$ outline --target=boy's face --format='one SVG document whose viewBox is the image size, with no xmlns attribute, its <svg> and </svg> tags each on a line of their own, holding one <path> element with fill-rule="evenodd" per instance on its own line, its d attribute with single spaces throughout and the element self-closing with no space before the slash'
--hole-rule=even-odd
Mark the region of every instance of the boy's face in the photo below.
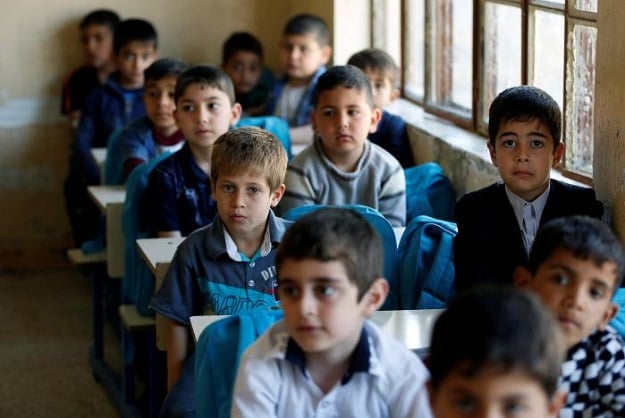
<svg viewBox="0 0 625 418">
<path fill-rule="evenodd" d="M 246 94 L 251 92 L 256 86 L 261 78 L 263 67 L 262 61 L 258 55 L 252 52 L 246 51 L 238 51 L 230 57 L 223 67 L 224 70 L 232 80 L 236 94 Z"/>
<path fill-rule="evenodd" d="M 156 58 L 156 52 L 154 43 L 150 42 L 135 41 L 131 41 L 121 47 L 116 56 L 117 67 L 120 73 L 120 85 L 125 88 L 141 88 L 144 84 L 144 71 Z"/>
<path fill-rule="evenodd" d="M 346 88 L 339 86 L 333 89 L 322 92 L 319 96 L 318 103 L 311 115 L 313 130 L 321 138 L 324 151 L 330 160 L 335 161 L 351 156 L 360 156 L 369 133 L 374 132 L 380 119 L 381 114 L 379 109 L 372 109 L 366 98 L 366 93 L 353 88 Z"/>
<path fill-rule="evenodd" d="M 187 86 L 179 100 L 174 114 L 176 123 L 191 147 L 203 148 L 212 147 L 217 138 L 225 132 L 238 121 L 241 111 L 240 105 L 236 103 L 232 105 L 227 94 L 217 88 L 200 83 L 194 83 Z"/>
<path fill-rule="evenodd" d="M 563 394 L 557 393 L 551 400 L 537 381 L 525 373 L 518 371 L 503 372 L 497 368 L 491 366 L 470 377 L 458 370 L 454 370 L 444 379 L 436 390 L 429 387 L 431 405 L 434 418 L 538 418 L 557 417 L 565 398 Z"/>
<path fill-rule="evenodd" d="M 216 200 L 219 217 L 235 241 L 239 239 L 255 240 L 263 236 L 266 227 L 269 210 L 278 204 L 285 190 L 284 183 L 274 190 L 271 189 L 265 176 L 252 169 L 246 170 L 235 170 L 231 172 L 219 173 L 219 177 L 212 184 L 214 200 Z"/>
<path fill-rule="evenodd" d="M 618 310 L 617 306 L 611 302 L 616 282 L 616 265 L 612 262 L 605 262 L 598 267 L 592 259 L 580 259 L 568 250 L 558 249 L 541 264 L 534 275 L 524 268 L 518 268 L 515 272 L 515 283 L 536 293 L 555 315 L 562 331 L 568 349 L 584 339 L 597 329 L 603 329 L 616 314 Z"/>
<path fill-rule="evenodd" d="M 308 83 L 319 67 L 326 64 L 330 58 L 331 50 L 329 46 L 320 46 L 316 37 L 312 34 L 300 35 L 292 34 L 283 36 L 279 46 L 281 62 L 285 72 L 289 77 L 289 83 L 292 85 L 304 85 Z"/>
<path fill-rule="evenodd" d="M 381 110 L 385 108 L 399 96 L 399 91 L 393 87 L 391 80 L 383 71 L 375 70 L 369 68 L 364 71 L 371 84 L 373 93 L 374 103 L 377 108 Z"/>
<path fill-rule="evenodd" d="M 113 53 L 113 34 L 109 25 L 91 24 L 81 30 L 81 41 L 86 65 L 99 69 L 108 65 L 111 61 Z"/>
<path fill-rule="evenodd" d="M 321 261 L 310 258 L 299 260 L 286 258 L 282 264 L 278 273 L 279 279 L 279 293 L 288 332 L 310 359 L 313 355 L 318 359 L 325 359 L 343 360 L 350 356 L 360 337 L 364 319 L 382 304 L 386 295 L 384 286 L 386 282 L 382 279 L 376 280 L 359 302 L 357 285 L 350 281 L 342 261 Z"/>
<path fill-rule="evenodd" d="M 563 152 L 563 143 L 558 144 L 554 150 L 554 139 L 548 129 L 539 119 L 535 118 L 527 121 L 510 120 L 500 123 L 494 147 L 489 142 L 488 146 L 492 162 L 497 168 L 504 182 L 513 193 L 527 201 L 532 201 L 547 189 L 551 168 L 559 163 Z"/>
<path fill-rule="evenodd" d="M 168 76 L 157 80 L 147 80 L 144 93 L 144 102 L 147 115 L 156 130 L 164 135 L 172 135 L 177 129 L 176 123 L 174 117 L 175 104 L 174 97 L 174 93 L 177 77 L 173 76 Z"/>
</svg>

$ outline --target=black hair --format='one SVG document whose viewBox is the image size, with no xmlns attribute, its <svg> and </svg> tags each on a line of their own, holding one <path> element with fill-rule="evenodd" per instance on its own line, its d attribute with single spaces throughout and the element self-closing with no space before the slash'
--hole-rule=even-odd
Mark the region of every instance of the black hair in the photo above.
<svg viewBox="0 0 625 418">
<path fill-rule="evenodd" d="M 112 33 L 120 21 L 119 15 L 115 12 L 111 10 L 105 9 L 98 9 L 91 12 L 84 16 L 80 23 L 79 28 L 84 29 L 92 25 L 103 25 L 108 26 Z"/>
<path fill-rule="evenodd" d="M 213 87 L 224 92 L 228 97 L 232 106 L 235 102 L 235 97 L 234 88 L 231 80 L 225 72 L 219 68 L 211 65 L 198 65 L 189 68 L 179 75 L 176 85 L 174 96 L 175 102 L 177 103 L 189 85 L 198 83 Z"/>
<path fill-rule="evenodd" d="M 122 47 L 131 42 L 136 41 L 153 44 L 156 50 L 158 46 L 158 38 L 157 33 L 153 25 L 149 22 L 142 19 L 132 18 L 121 21 L 116 27 L 114 35 L 114 49 L 115 53 L 118 53 Z"/>
<path fill-rule="evenodd" d="M 526 291 L 508 286 L 490 286 L 478 285 L 452 300 L 447 308 L 436 321 L 431 338 L 429 364 L 432 386 L 435 391 L 449 374 L 458 372 L 467 377 L 477 376 L 483 370 L 492 368 L 503 373 L 518 371 L 525 373 L 537 381 L 550 397 L 556 393 L 565 348 L 556 322 L 551 312 L 533 295 Z"/>
<path fill-rule="evenodd" d="M 276 266 L 279 282 L 280 270 L 285 260 L 289 259 L 301 261 L 308 258 L 318 260 L 323 262 L 338 261 L 342 263 L 347 273 L 349 280 L 357 286 L 360 300 L 376 279 L 382 277 L 383 251 L 381 240 L 377 232 L 371 224 L 354 210 L 334 207 L 328 207 L 319 209 L 300 218 L 286 231 L 278 248 L 276 259 Z"/>
<path fill-rule="evenodd" d="M 325 91 L 331 90 L 337 87 L 342 87 L 350 89 L 354 89 L 365 94 L 368 103 L 373 109 L 374 103 L 372 89 L 370 81 L 360 69 L 351 65 L 345 65 L 343 66 L 335 66 L 331 67 L 320 76 L 314 88 L 312 99 L 312 103 L 316 108 L 321 93 Z"/>
<path fill-rule="evenodd" d="M 283 31 L 283 35 L 310 35 L 315 36 L 318 44 L 322 47 L 329 45 L 330 39 L 330 33 L 327 25 L 323 19 L 316 15 L 303 13 L 305 14 L 299 14 L 292 17 L 287 21 Z"/>
<path fill-rule="evenodd" d="M 144 71 L 144 75 L 145 81 L 152 80 L 157 81 L 170 76 L 178 77 L 182 73 L 188 68 L 188 64 L 181 60 L 174 58 L 161 58 L 156 60 L 148 67 Z"/>
<path fill-rule="evenodd" d="M 510 121 L 529 121 L 537 119 L 544 124 L 551 134 L 554 140 L 554 149 L 561 141 L 561 111 L 556 101 L 546 92 L 536 87 L 525 85 L 521 85 L 509 88 L 499 93 L 490 105 L 488 129 L 490 144 L 495 148 L 497 135 L 501 124 Z"/>
<path fill-rule="evenodd" d="M 389 78 L 393 88 L 399 88 L 399 69 L 393 58 L 385 51 L 377 48 L 370 48 L 358 52 L 352 55 L 347 62 L 348 65 L 352 65 L 357 67 L 363 71 L 369 70 L 382 72 L 380 73 Z"/>
<path fill-rule="evenodd" d="M 616 278 L 614 292 L 619 288 L 622 283 L 625 272 L 625 254 L 621 243 L 609 227 L 598 219 L 580 215 L 557 218 L 548 222 L 539 229 L 532 246 L 527 267 L 531 274 L 535 274 L 542 263 L 546 261 L 556 250 L 565 250 L 571 252 L 574 257 L 586 260 L 590 258 L 598 267 L 607 262 L 614 263 L 616 267 L 615 272 Z"/>
<path fill-rule="evenodd" d="M 258 39 L 253 35 L 247 32 L 235 32 L 230 35 L 223 44 L 222 51 L 222 65 L 225 65 L 232 56 L 241 51 L 253 53 L 259 57 L 262 62 L 263 56 L 263 50 L 262 45 Z"/>
</svg>

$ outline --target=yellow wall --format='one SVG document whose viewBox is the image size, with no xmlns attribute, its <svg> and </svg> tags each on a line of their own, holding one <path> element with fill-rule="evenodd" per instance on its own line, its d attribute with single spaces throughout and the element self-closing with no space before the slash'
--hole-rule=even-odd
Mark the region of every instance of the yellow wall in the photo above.
<svg viewBox="0 0 625 418">
<path fill-rule="evenodd" d="M 222 41 L 234 30 L 248 30 L 257 34 L 266 47 L 266 63 L 277 71 L 278 59 L 276 48 L 283 24 L 291 14 L 307 11 L 321 15 L 332 26 L 333 2 L 329 0 L 155 0 L 130 2 L 118 0 L 101 1 L 71 0 L 46 1 L 38 0 L 23 0 L 4 7 L 0 17 L 0 85 L 0 198 L 3 207 L 0 222 L 0 268 L 46 267 L 64 264 L 63 249 L 71 244 L 62 195 L 62 184 L 66 171 L 67 155 L 72 133 L 59 113 L 60 84 L 64 74 L 81 62 L 77 25 L 84 14 L 94 9 L 104 7 L 116 10 L 123 18 L 142 17 L 152 21 L 160 34 L 160 56 L 176 56 L 194 63 L 219 63 Z"/>
</svg>

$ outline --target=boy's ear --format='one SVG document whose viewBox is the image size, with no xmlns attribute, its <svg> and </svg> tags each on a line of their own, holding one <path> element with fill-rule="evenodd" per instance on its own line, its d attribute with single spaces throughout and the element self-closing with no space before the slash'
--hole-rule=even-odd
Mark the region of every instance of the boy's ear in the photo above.
<svg viewBox="0 0 625 418">
<path fill-rule="evenodd" d="M 329 61 L 331 57 L 332 53 L 332 47 L 328 45 L 321 47 L 321 64 L 326 65 Z"/>
<path fill-rule="evenodd" d="M 491 160 L 491 161 L 495 167 L 497 167 L 497 163 L 496 152 L 495 147 L 491 144 L 490 140 L 487 144 Z"/>
<path fill-rule="evenodd" d="M 232 114 L 230 122 L 230 126 L 233 127 L 237 124 L 240 118 L 242 113 L 242 109 L 241 105 L 237 102 L 236 101 L 233 105 L 231 110 Z"/>
<path fill-rule="evenodd" d="M 566 401 L 567 396 L 567 392 L 559 390 L 549 399 L 548 408 L 549 418 L 558 418 L 561 409 L 564 405 Z"/>
<path fill-rule="evenodd" d="M 602 322 L 601 323 L 598 328 L 601 330 L 604 330 L 610 321 L 615 317 L 619 310 L 619 306 L 616 304 L 612 302 L 610 302 L 604 313 Z"/>
<path fill-rule="evenodd" d="M 531 278 L 531 273 L 527 268 L 522 266 L 517 266 L 513 273 L 513 282 L 516 287 L 522 288 L 526 287 L 529 282 Z"/>
<path fill-rule="evenodd" d="M 387 280 L 383 278 L 377 278 L 371 285 L 363 297 L 362 303 L 364 304 L 364 312 L 365 316 L 368 316 L 380 308 L 385 301 L 389 291 L 389 286 Z"/>
<path fill-rule="evenodd" d="M 556 146 L 554 148 L 552 163 L 552 167 L 556 167 L 560 164 L 564 151 L 564 144 L 561 142 Z"/>
<path fill-rule="evenodd" d="M 371 117 L 371 125 L 368 132 L 372 133 L 376 132 L 378 124 L 380 120 L 382 115 L 382 111 L 381 110 L 377 108 L 373 108 L 373 109 Z"/>
<path fill-rule="evenodd" d="M 279 185 L 276 189 L 272 191 L 271 196 L 271 207 L 274 208 L 277 206 L 283 196 L 286 189 L 286 187 L 284 183 Z"/>
</svg>

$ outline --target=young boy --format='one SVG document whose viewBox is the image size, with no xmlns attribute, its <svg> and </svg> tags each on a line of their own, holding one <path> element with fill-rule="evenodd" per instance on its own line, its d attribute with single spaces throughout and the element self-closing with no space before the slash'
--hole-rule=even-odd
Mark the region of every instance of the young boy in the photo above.
<svg viewBox="0 0 625 418">
<path fill-rule="evenodd" d="M 72 126 L 76 127 L 78 123 L 82 109 L 84 108 L 87 96 L 93 90 L 102 85 L 115 69 L 115 64 L 112 58 L 113 50 L 113 35 L 120 18 L 113 10 L 98 9 L 91 12 L 84 17 L 79 26 L 84 57 L 84 64 L 67 76 L 62 88 L 62 97 L 61 112 L 69 117 Z"/>
<path fill-rule="evenodd" d="M 106 179 L 106 184 L 123 184 L 131 172 L 137 165 L 146 162 L 167 151 L 174 152 L 180 149 L 184 142 L 184 138 L 174 119 L 174 111 L 176 107 L 174 99 L 175 86 L 179 75 L 188 68 L 187 64 L 177 59 L 169 58 L 162 58 L 153 62 L 144 72 L 145 84 L 143 100 L 147 115 L 132 121 L 122 129 L 114 143 L 110 143 L 108 147 Z"/>
<path fill-rule="evenodd" d="M 380 117 L 380 110 L 374 107 L 371 86 L 364 73 L 354 66 L 336 66 L 331 68 L 319 78 L 313 97 L 314 110 L 312 114 L 313 128 L 316 136 L 315 141 L 294 158 L 288 168 L 286 181 L 287 191 L 281 205 L 282 213 L 297 206 L 315 204 L 329 205 L 358 204 L 369 206 L 379 211 L 395 226 L 404 226 L 406 215 L 405 177 L 401 165 L 391 154 L 367 140 L 367 135 L 375 129 Z"/>
<path fill-rule="evenodd" d="M 363 71 L 371 82 L 375 106 L 383 112 L 375 132 L 370 133 L 368 137 L 370 141 L 382 147 L 392 154 L 401 164 L 405 168 L 413 166 L 414 160 L 404 121 L 401 117 L 392 114 L 385 110 L 393 101 L 399 97 L 399 69 L 391 56 L 383 50 L 374 48 L 362 50 L 350 57 L 347 64 L 356 66 Z"/>
<path fill-rule="evenodd" d="M 436 321 L 431 338 L 429 365 L 431 380 L 428 385 L 434 418 L 481 418 L 492 417 L 525 418 L 556 418 L 566 395 L 556 389 L 565 347 L 553 316 L 537 299 L 528 293 L 502 286 L 498 287 L 484 287 L 467 292 L 454 300 Z"/>
<path fill-rule="evenodd" d="M 625 346 L 620 336 L 607 325 L 619 308 L 610 300 L 621 284 L 625 273 L 625 256 L 622 246 L 609 227 L 597 220 L 583 216 L 574 216 L 550 221 L 539 230 L 526 267 L 516 269 L 514 277 L 515 283 L 537 294 L 555 315 L 564 336 L 564 341 L 568 351 L 559 383 L 560 389 L 568 393 L 561 417 L 622 417 L 625 412 Z"/>
<path fill-rule="evenodd" d="M 603 212 L 602 204 L 596 200 L 593 189 L 573 186 L 550 179 L 550 170 L 559 163 L 563 153 L 564 146 L 560 139 L 561 131 L 561 116 L 558 104 L 545 92 L 532 86 L 518 86 L 502 91 L 491 104 L 489 114 L 489 149 L 492 162 L 497 168 L 503 181 L 466 195 L 457 203 L 455 213 L 458 231 L 454 241 L 454 256 L 456 275 L 456 290 L 461 291 L 478 282 L 491 281 L 510 283 L 514 269 L 518 266 L 527 264 L 528 256 L 537 229 L 547 221 L 558 217 L 580 214 L 600 218 Z"/>
<path fill-rule="evenodd" d="M 285 75 L 276 85 L 267 105 L 265 113 L 269 115 L 275 115 L 287 120 L 291 128 L 291 142 L 307 144 L 311 142 L 312 134 L 310 123 L 310 117 L 313 106 L 312 99 L 313 92 L 318 79 L 325 70 L 325 66 L 330 58 L 332 49 L 329 44 L 330 38 L 328 27 L 320 17 L 309 14 L 300 14 L 291 18 L 284 28 L 280 45 L 280 58 Z"/>
<path fill-rule="evenodd" d="M 155 29 L 149 22 L 138 19 L 128 19 L 119 23 L 115 30 L 113 47 L 118 71 L 112 74 L 103 86 L 95 90 L 89 95 L 78 126 L 69 165 L 69 173 L 65 185 L 66 202 L 72 227 L 79 246 L 85 239 L 93 238 L 97 230 L 100 213 L 87 195 L 87 186 L 101 183 L 99 169 L 91 154 L 92 147 L 106 147 L 108 138 L 113 131 L 124 126 L 128 122 L 146 114 L 142 99 L 144 78 L 144 71 L 155 59 L 157 44 L 157 35 Z"/>
<path fill-rule="evenodd" d="M 177 81 L 174 96 L 176 108 L 174 114 L 176 122 L 186 141 L 181 149 L 158 164 L 150 174 L 146 195 L 146 207 L 151 208 L 146 215 L 147 225 L 154 236 L 165 237 L 186 236 L 196 229 L 209 224 L 213 220 L 217 209 L 211 193 L 211 180 L 209 176 L 211 169 L 211 157 L 213 146 L 218 137 L 226 132 L 237 123 L 241 113 L 241 106 L 235 102 L 233 85 L 227 75 L 216 66 L 200 65 L 191 68 L 182 73 Z"/>
<path fill-rule="evenodd" d="M 381 306 L 388 294 L 388 283 L 381 276 L 382 246 L 379 237 L 371 225 L 358 214 L 350 210 L 335 208 L 325 208 L 306 215 L 289 228 L 280 244 L 276 258 L 279 295 L 285 319 L 273 326 L 244 353 L 237 375 L 231 417 L 307 417 L 320 416 L 353 417 L 431 417 L 426 388 L 428 372 L 417 356 L 397 341 L 384 334 L 366 318 Z"/>
<path fill-rule="evenodd" d="M 284 180 L 287 163 L 286 153 L 279 140 L 269 133 L 258 128 L 247 127 L 230 130 L 215 142 L 211 160 L 211 181 L 217 206 L 218 215 L 213 223 L 194 232 L 178 248 L 161 288 L 153 298 L 152 308 L 169 319 L 169 338 L 167 350 L 168 387 L 170 392 L 163 408 L 164 416 L 171 416 L 166 411 L 183 410 L 191 417 L 194 410 L 193 368 L 194 360 L 189 342 L 189 316 L 206 313 L 215 314 L 230 314 L 261 307 L 271 307 L 277 305 L 274 259 L 277 245 L 288 225 L 286 221 L 274 216 L 271 208 L 276 206 L 285 191 Z M 181 111 L 186 105 L 183 100 L 178 107 Z"/>
<path fill-rule="evenodd" d="M 274 76 L 270 69 L 264 67 L 263 60 L 263 49 L 259 40 L 251 34 L 246 32 L 235 32 L 224 42 L 222 50 L 222 68 L 232 80 L 235 92 L 236 100 L 242 107 L 245 116 L 257 116 L 263 114 L 266 102 L 274 86 Z"/>
</svg>

